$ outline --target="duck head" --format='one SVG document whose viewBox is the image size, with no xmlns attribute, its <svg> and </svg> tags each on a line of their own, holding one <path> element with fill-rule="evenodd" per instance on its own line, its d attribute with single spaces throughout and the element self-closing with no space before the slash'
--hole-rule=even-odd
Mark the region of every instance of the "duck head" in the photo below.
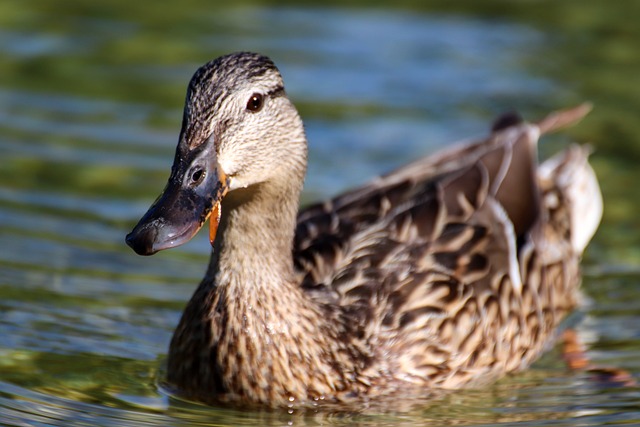
<svg viewBox="0 0 640 427">
<path fill-rule="evenodd" d="M 210 240 L 213 245 L 222 212 L 222 200 L 229 191 L 287 176 L 281 171 L 286 168 L 302 169 L 302 176 L 306 165 L 306 140 L 301 120 L 296 110 L 286 96 L 280 73 L 269 58 L 255 53 L 234 53 L 209 62 L 197 70 L 188 86 L 181 132 L 169 180 L 163 192 L 126 238 L 127 244 L 139 255 L 151 255 L 161 250 L 178 246 L 190 240 L 210 218 Z"/>
</svg>

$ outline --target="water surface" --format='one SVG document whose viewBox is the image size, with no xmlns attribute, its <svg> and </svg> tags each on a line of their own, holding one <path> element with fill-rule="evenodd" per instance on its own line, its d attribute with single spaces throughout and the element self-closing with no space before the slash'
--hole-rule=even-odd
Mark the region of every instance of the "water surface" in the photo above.
<svg viewBox="0 0 640 427">
<path fill-rule="evenodd" d="M 325 2 L 284 5 L 245 1 L 232 8 L 195 0 L 166 5 L 144 0 L 136 2 L 9 0 L 0 5 L 0 381 L 0 424 L 15 425 L 515 425 L 619 425 L 640 422 L 639 388 L 599 382 L 586 373 L 567 371 L 556 347 L 526 373 L 506 379 L 487 389 L 455 393 L 432 402 L 374 410 L 364 414 L 261 412 L 206 407 L 176 400 L 159 386 L 168 343 L 184 305 L 204 271 L 210 249 L 204 234 L 183 247 L 148 258 L 139 258 L 124 245 L 124 236 L 161 190 L 167 178 L 180 125 L 185 87 L 195 68 L 216 56 L 236 50 L 256 50 L 272 56 L 283 73 L 289 94 L 304 117 L 310 143 L 310 166 L 303 201 L 329 196 L 461 138 L 485 133 L 496 114 L 515 108 L 534 120 L 551 110 L 591 100 L 597 108 L 581 125 L 544 141 L 540 151 L 549 154 L 572 139 L 594 145 L 593 161 L 606 201 L 602 226 L 585 256 L 584 286 L 590 302 L 569 321 L 578 329 L 594 363 L 623 368 L 637 378 L 640 372 L 640 225 L 636 214 L 640 207 L 640 125 L 640 52 L 639 3 L 629 0 L 613 4 L 577 1 L 487 2 L 399 2 L 398 6 L 333 6 Z"/>
</svg>

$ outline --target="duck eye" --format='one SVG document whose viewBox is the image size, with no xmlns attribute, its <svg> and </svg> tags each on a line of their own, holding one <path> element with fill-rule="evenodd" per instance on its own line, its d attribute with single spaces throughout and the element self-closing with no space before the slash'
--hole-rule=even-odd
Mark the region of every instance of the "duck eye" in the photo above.
<svg viewBox="0 0 640 427">
<path fill-rule="evenodd" d="M 263 106 L 263 95 L 258 93 L 254 93 L 249 99 L 246 106 L 246 109 L 252 112 L 256 112 L 260 111 Z"/>
<path fill-rule="evenodd" d="M 196 184 L 200 182 L 204 176 L 204 172 L 203 169 L 198 168 L 192 173 L 191 178 L 192 183 Z"/>
</svg>

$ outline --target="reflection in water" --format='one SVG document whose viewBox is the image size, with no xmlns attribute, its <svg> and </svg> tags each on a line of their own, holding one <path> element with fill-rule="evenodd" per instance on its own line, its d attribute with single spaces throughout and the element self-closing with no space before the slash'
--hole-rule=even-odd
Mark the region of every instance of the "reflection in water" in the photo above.
<svg viewBox="0 0 640 427">
<path fill-rule="evenodd" d="M 536 2 L 493 8 L 498 2 L 456 2 L 454 6 L 416 6 L 415 10 L 300 8 L 285 9 L 246 5 L 228 9 L 199 1 L 164 9 L 143 2 L 53 2 L 8 0 L 0 13 L 0 61 L 3 71 L 0 96 L 0 424 L 188 425 L 373 425 L 541 423 L 597 424 L 639 421 L 638 388 L 596 384 L 587 374 L 566 372 L 559 356 L 552 352 L 530 370 L 487 389 L 452 393 L 428 402 L 381 402 L 364 414 L 260 412 L 206 407 L 178 401 L 158 386 L 169 339 L 185 302 L 202 276 L 209 250 L 206 235 L 182 248 L 153 259 L 133 258 L 122 239 L 166 181 L 178 133 L 186 83 L 197 65 L 220 54 L 239 49 L 259 50 L 273 57 L 281 67 L 289 93 L 304 117 L 311 145 L 306 200 L 328 196 L 459 138 L 483 133 L 495 114 L 516 107 L 528 117 L 590 99 L 597 105 L 593 115 L 569 132 L 597 148 L 593 158 L 606 200 L 604 223 L 587 253 L 585 287 L 593 302 L 574 323 L 591 340 L 593 362 L 639 372 L 638 240 L 638 154 L 638 28 L 633 19 L 637 3 L 624 0 L 618 8 L 574 2 Z M 410 409 L 407 413 L 374 415 L 389 409 Z M 555 151 L 556 138 L 542 151 Z"/>
</svg>

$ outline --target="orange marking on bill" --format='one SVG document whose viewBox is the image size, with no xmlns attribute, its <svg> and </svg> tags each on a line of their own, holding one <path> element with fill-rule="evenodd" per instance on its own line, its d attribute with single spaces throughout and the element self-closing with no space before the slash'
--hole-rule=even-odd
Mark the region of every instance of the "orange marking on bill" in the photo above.
<svg viewBox="0 0 640 427">
<path fill-rule="evenodd" d="M 221 215 L 221 205 L 220 201 L 216 201 L 213 207 L 211 214 L 209 218 L 209 236 L 210 244 L 213 246 L 220 221 Z"/>
</svg>

